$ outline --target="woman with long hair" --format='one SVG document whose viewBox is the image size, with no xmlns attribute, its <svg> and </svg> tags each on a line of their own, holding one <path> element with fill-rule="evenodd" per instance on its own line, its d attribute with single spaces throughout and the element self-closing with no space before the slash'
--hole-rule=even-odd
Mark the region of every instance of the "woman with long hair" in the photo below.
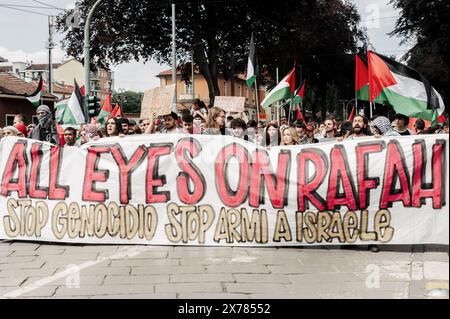
<svg viewBox="0 0 450 319">
<path fill-rule="evenodd" d="M 212 107 L 209 111 L 207 124 L 206 125 L 206 129 L 203 134 L 216 135 L 225 135 L 225 112 L 223 109 L 216 107 Z"/>
<path fill-rule="evenodd" d="M 295 128 L 291 127 L 285 127 L 281 132 L 281 144 L 279 145 L 298 145 L 300 141 L 300 137 L 299 137 Z"/>
<path fill-rule="evenodd" d="M 264 146 L 269 147 L 275 146 L 279 146 L 281 141 L 280 133 L 279 132 L 278 125 L 275 123 L 269 123 L 269 124 L 266 128 L 265 133 Z"/>
<path fill-rule="evenodd" d="M 122 133 L 122 128 L 117 118 L 112 117 L 110 118 L 109 118 L 105 124 L 105 137 L 109 137 L 118 136 Z"/>
</svg>

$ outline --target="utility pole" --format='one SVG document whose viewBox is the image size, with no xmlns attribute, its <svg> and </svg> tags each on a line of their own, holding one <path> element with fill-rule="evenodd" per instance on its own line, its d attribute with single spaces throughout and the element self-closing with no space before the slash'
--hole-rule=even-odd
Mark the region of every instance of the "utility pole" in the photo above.
<svg viewBox="0 0 450 319">
<path fill-rule="evenodd" d="M 276 107 L 276 120 L 279 125 L 280 121 L 280 117 L 281 118 L 280 114 L 281 114 L 280 102 L 278 100 Z M 279 69 L 277 66 L 276 71 L 276 82 L 278 85 L 279 79 Z"/>
<path fill-rule="evenodd" d="M 48 52 L 48 91 L 49 93 L 53 93 L 53 84 L 52 86 L 53 77 L 52 54 L 52 50 L 54 47 L 53 39 L 54 27 L 54 16 L 48 16 L 49 37 L 47 47 L 49 51 Z"/>
<path fill-rule="evenodd" d="M 84 110 L 85 117 L 87 122 L 89 122 L 89 114 L 88 109 L 90 90 L 90 25 L 94 11 L 98 6 L 102 0 L 97 0 L 96 2 L 90 10 L 87 17 L 84 32 L 84 62 L 85 84 L 84 82 L 85 87 Z"/>
<path fill-rule="evenodd" d="M 176 62 L 176 45 L 175 41 L 176 33 L 175 10 L 175 4 L 172 4 L 172 82 L 175 86 L 175 94 L 173 102 L 172 111 L 178 114 L 177 101 L 177 90 L 176 71 L 177 67 Z"/>
<path fill-rule="evenodd" d="M 195 85 L 194 78 L 195 74 L 194 65 L 194 50 L 192 47 L 191 55 L 192 53 L 191 60 L 191 74 L 192 92 L 192 98 L 195 99 Z"/>
</svg>

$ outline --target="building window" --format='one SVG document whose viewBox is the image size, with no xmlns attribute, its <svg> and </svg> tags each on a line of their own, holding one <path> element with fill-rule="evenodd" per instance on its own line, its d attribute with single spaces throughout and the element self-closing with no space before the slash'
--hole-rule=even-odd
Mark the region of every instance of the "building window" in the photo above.
<svg viewBox="0 0 450 319">
<path fill-rule="evenodd" d="M 15 114 L 6 114 L 5 116 L 5 120 L 6 126 L 12 126 L 14 123 L 14 117 L 17 115 Z"/>
<path fill-rule="evenodd" d="M 223 96 L 227 96 L 227 83 L 225 80 L 223 83 Z"/>
<path fill-rule="evenodd" d="M 249 90 L 247 86 L 246 88 L 246 99 L 248 102 L 249 94 Z"/>
<path fill-rule="evenodd" d="M 242 87 L 240 84 L 238 87 L 239 95 L 239 97 L 242 97 Z"/>
<path fill-rule="evenodd" d="M 185 82 L 184 81 L 185 87 L 185 94 L 190 94 L 194 93 L 192 91 L 192 82 L 188 82 L 190 83 L 188 84 Z"/>
</svg>

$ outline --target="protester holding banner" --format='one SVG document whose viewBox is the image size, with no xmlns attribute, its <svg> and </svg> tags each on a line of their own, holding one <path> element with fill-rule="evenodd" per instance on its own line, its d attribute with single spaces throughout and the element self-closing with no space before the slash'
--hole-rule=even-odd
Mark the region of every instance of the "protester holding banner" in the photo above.
<svg viewBox="0 0 450 319">
<path fill-rule="evenodd" d="M 405 115 L 398 113 L 394 116 L 395 127 L 395 131 L 399 133 L 400 135 L 405 136 L 409 135 L 413 135 L 413 131 L 412 133 L 408 128 L 409 121 L 409 117 Z"/>
<path fill-rule="evenodd" d="M 55 123 L 52 119 L 52 115 L 51 111 L 49 107 L 45 105 L 41 105 L 37 108 L 36 112 L 39 122 L 39 124 L 35 127 L 31 133 L 30 138 L 36 140 L 49 142 L 56 145 L 60 145 L 57 129 Z"/>
<path fill-rule="evenodd" d="M 119 129 L 119 123 L 117 118 L 112 117 L 108 119 L 105 125 L 105 137 L 109 137 L 118 136 L 120 135 L 118 134 L 122 132 L 122 128 L 120 126 L 120 132 Z"/>
<path fill-rule="evenodd" d="M 3 128 L 3 135 L 4 137 L 13 136 L 17 136 L 19 135 L 19 131 L 13 126 L 7 126 Z"/>
<path fill-rule="evenodd" d="M 214 135 L 225 135 L 225 112 L 223 109 L 216 107 L 212 107 L 209 111 L 208 122 L 207 120 L 206 130 L 201 134 Z"/>
<path fill-rule="evenodd" d="M 372 133 L 375 137 L 386 136 L 400 136 L 400 134 L 393 129 L 391 125 L 391 123 L 389 119 L 383 116 L 379 116 L 372 120 L 370 124 L 371 129 Z"/>
<path fill-rule="evenodd" d="M 416 134 L 420 134 L 425 128 L 425 123 L 422 119 L 418 119 L 414 124 L 414 127 Z"/>
<path fill-rule="evenodd" d="M 279 126 L 275 123 L 268 123 L 270 124 L 266 127 L 265 132 L 264 146 L 268 147 L 279 146 L 281 141 L 280 133 L 278 127 Z"/>
<path fill-rule="evenodd" d="M 337 129 L 335 121 L 335 119 L 331 117 L 327 117 L 324 123 L 324 132 L 323 134 L 319 139 L 320 142 L 324 141 L 333 140 L 337 137 Z"/>
<path fill-rule="evenodd" d="M 241 138 L 247 141 L 249 140 L 247 133 L 246 135 L 247 126 L 244 120 L 240 118 L 236 118 L 231 121 L 231 123 L 230 132 L 232 136 L 239 138 Z"/>
<path fill-rule="evenodd" d="M 296 129 L 295 129 L 292 127 L 285 127 L 281 132 L 281 145 L 285 146 L 290 145 L 296 145 L 300 144 L 300 138 L 297 133 Z"/>
<path fill-rule="evenodd" d="M 175 134 L 179 134 L 183 132 L 177 127 L 176 123 L 178 120 L 178 115 L 174 112 L 170 112 L 172 113 L 163 116 L 163 121 L 164 127 L 158 132 L 160 133 Z"/>
<path fill-rule="evenodd" d="M 75 146 L 76 146 L 76 135 L 77 137 L 76 129 L 75 129 L 72 127 L 67 127 L 64 132 L 64 138 L 66 143 L 65 143 L 64 147 L 70 146 L 68 147 Z"/>
<path fill-rule="evenodd" d="M 182 132 L 185 134 L 193 134 L 193 121 L 194 119 L 192 115 L 190 114 L 184 114 L 182 117 Z"/>
<path fill-rule="evenodd" d="M 302 140 L 301 140 L 300 144 L 312 144 L 319 143 L 318 138 L 317 140 L 314 136 L 314 128 L 312 125 L 308 124 L 309 125 L 306 125 L 305 133 L 306 137 Z"/>
<path fill-rule="evenodd" d="M 368 119 L 365 117 L 361 115 L 356 115 L 351 123 L 352 127 L 351 128 L 351 133 L 352 134 L 345 138 L 351 139 L 355 138 L 368 136 L 370 135 L 368 131 Z"/>
</svg>

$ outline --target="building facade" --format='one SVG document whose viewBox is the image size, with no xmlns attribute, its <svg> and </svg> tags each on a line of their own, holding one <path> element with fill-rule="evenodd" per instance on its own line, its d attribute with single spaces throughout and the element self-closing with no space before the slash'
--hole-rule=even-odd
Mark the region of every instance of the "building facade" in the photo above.
<svg viewBox="0 0 450 319">
<path fill-rule="evenodd" d="M 182 79 L 180 70 L 177 73 L 177 100 L 179 109 L 190 108 L 194 99 L 198 98 L 208 105 L 210 104 L 209 91 L 206 79 L 196 70 L 194 74 L 194 79 L 189 85 Z M 256 102 L 255 87 L 248 88 L 244 77 L 246 76 L 241 75 L 234 78 L 234 95 L 231 87 L 232 85 L 231 80 L 225 80 L 223 76 L 219 76 L 218 81 L 218 85 L 220 92 L 219 96 L 232 96 L 245 97 L 245 109 L 249 119 L 256 119 Z M 159 73 L 157 76 L 160 80 L 160 87 L 172 84 L 172 70 L 167 70 Z M 260 104 L 265 95 L 265 88 L 262 86 L 258 86 L 258 103 Z M 265 119 L 264 111 L 260 105 L 259 109 L 260 113 L 260 119 Z"/>
<path fill-rule="evenodd" d="M 26 99 L 26 95 L 30 95 L 35 91 L 37 86 L 33 83 L 29 83 L 19 78 L 12 74 L 4 72 L 0 72 L 0 127 L 4 127 L 8 125 L 12 125 L 15 115 L 22 114 L 25 116 L 27 123 L 35 123 L 37 120 L 36 113 L 36 107 Z M 40 103 L 48 105 L 52 110 L 58 98 L 52 94 L 44 93 Z"/>
<path fill-rule="evenodd" d="M 84 85 L 84 67 L 82 63 L 74 59 L 71 59 L 63 63 L 57 63 L 53 64 L 53 77 L 52 81 L 53 85 L 52 90 L 55 95 L 62 98 L 66 98 L 68 88 L 73 88 L 75 78 L 80 87 Z M 44 83 L 48 89 L 49 75 L 48 64 L 34 64 L 26 62 L 9 62 L 4 58 L 0 64 L 0 72 L 5 72 L 13 74 L 27 82 L 35 82 L 39 80 L 40 74 L 42 74 Z M 91 72 L 91 94 L 103 100 L 107 97 L 109 90 L 114 90 L 114 72 L 100 68 Z"/>
</svg>

